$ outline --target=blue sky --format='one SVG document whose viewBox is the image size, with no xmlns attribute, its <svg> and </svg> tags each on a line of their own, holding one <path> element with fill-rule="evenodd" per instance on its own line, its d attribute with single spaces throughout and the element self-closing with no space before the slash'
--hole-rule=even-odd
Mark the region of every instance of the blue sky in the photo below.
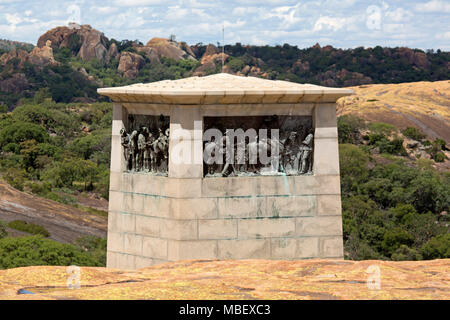
<svg viewBox="0 0 450 320">
<path fill-rule="evenodd" d="M 110 1 L 64 0 L 0 0 L 0 38 L 29 42 L 35 44 L 40 35 L 53 27 L 65 25 L 70 21 L 86 24 L 104 32 L 107 37 L 118 39 L 138 39 L 145 43 L 153 37 L 167 37 L 173 33 L 177 40 L 193 44 L 200 42 L 215 44 L 222 39 L 221 30 L 225 25 L 225 43 L 241 42 L 243 44 L 269 45 L 289 43 L 301 47 L 309 47 L 318 42 L 322 45 L 328 44 L 341 48 L 384 46 L 406 46 L 414 48 L 450 50 L 450 0 L 427 0 L 423 1 L 393 0 L 378 1 L 336 0 L 285 1 L 271 0 L 264 1 L 246 0 L 213 1 L 209 0 L 115 0 Z"/>
</svg>

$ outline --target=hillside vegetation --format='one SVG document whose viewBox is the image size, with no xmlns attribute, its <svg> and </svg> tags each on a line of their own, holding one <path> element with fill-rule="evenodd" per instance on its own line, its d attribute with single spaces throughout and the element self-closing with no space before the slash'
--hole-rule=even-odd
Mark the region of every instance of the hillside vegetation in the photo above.
<svg viewBox="0 0 450 320">
<path fill-rule="evenodd" d="M 201 44 L 189 45 L 184 42 L 178 42 L 173 39 L 153 38 L 145 44 L 138 41 L 109 39 L 101 32 L 88 25 L 83 25 L 78 28 L 60 27 L 49 30 L 38 39 L 37 46 L 32 49 L 24 44 L 2 41 L 8 44 L 7 50 L 0 49 L 0 103 L 10 110 L 17 106 L 21 98 L 31 98 L 39 89 L 48 88 L 53 100 L 57 102 L 92 102 L 104 99 L 97 95 L 96 88 L 156 81 L 166 79 L 177 79 L 189 76 L 202 76 L 221 72 L 222 57 L 221 48 L 211 44 Z M 287 44 L 272 46 L 256 46 L 237 44 L 224 46 L 224 72 L 243 75 L 338 87 L 378 83 L 392 83 L 446 80 L 450 78 L 450 53 L 445 51 L 411 49 L 403 47 L 389 48 L 384 47 L 343 49 L 317 45 L 303 49 Z"/>
</svg>

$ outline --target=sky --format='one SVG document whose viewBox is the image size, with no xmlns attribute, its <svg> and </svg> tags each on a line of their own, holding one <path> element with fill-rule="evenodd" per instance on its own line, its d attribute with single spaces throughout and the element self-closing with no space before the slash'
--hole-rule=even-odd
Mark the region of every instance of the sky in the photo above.
<svg viewBox="0 0 450 320">
<path fill-rule="evenodd" d="M 237 42 L 244 44 L 265 45 L 287 44 L 296 45 L 300 48 L 310 47 L 316 43 L 342 48 L 373 47 L 377 45 L 393 47 L 404 46 L 413 48 L 450 50 L 450 0 L 387 0 L 383 1 L 341 0 L 280 1 L 233 0 L 223 1 L 201 0 L 127 0 L 96 1 L 78 0 L 0 0 L 0 38 L 27 42 L 35 44 L 40 36 L 48 30 L 57 26 L 66 25 L 70 22 L 89 25 L 105 33 L 108 38 L 138 40 L 144 43 L 154 37 L 167 37 L 175 35 L 177 41 L 184 41 L 189 44 L 204 43 L 222 43 L 222 29 L 224 25 L 224 44 L 233 44 Z"/>
</svg>

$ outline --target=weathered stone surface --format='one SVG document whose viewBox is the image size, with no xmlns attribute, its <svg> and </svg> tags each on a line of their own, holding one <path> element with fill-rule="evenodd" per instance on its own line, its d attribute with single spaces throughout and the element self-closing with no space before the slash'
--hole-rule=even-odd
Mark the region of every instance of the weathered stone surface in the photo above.
<svg viewBox="0 0 450 320">
<path fill-rule="evenodd" d="M 221 259 L 266 259 L 270 257 L 270 239 L 246 239 L 244 240 L 218 240 L 218 258 Z"/>
<path fill-rule="evenodd" d="M 198 231 L 199 239 L 233 239 L 237 238 L 237 228 L 238 224 L 237 220 L 231 219 L 216 219 L 214 220 L 201 220 L 198 222 L 199 226 L 198 227 Z"/>
<path fill-rule="evenodd" d="M 160 63 L 160 61 L 157 53 L 153 48 L 145 46 L 136 46 L 135 48 L 137 52 L 144 52 L 147 58 L 148 58 L 151 63 Z"/>
<path fill-rule="evenodd" d="M 120 56 L 119 64 L 118 67 L 118 71 L 122 73 L 124 77 L 131 79 L 135 79 L 138 75 L 139 71 L 143 66 L 145 62 L 144 58 L 138 54 L 130 52 L 122 52 Z"/>
<path fill-rule="evenodd" d="M 67 47 L 72 49 L 78 45 L 79 49 L 77 53 L 83 61 L 88 61 L 94 58 L 98 59 L 102 64 L 106 59 L 108 50 L 106 48 L 108 40 L 103 33 L 93 28 L 89 25 L 80 25 L 82 26 L 70 27 L 64 26 L 55 28 L 48 31 L 39 38 L 37 46 L 41 48 L 45 46 L 48 40 L 50 40 L 52 48 L 58 48 Z"/>
<path fill-rule="evenodd" d="M 241 239 L 251 238 L 254 239 L 270 237 L 290 237 L 294 235 L 295 231 L 295 225 L 296 221 L 295 218 L 261 218 L 259 219 L 243 219 L 239 220 L 238 225 L 238 237 Z"/>
<path fill-rule="evenodd" d="M 112 43 L 109 48 L 106 55 L 106 63 L 111 63 L 109 62 L 113 59 L 118 59 L 119 57 L 119 52 L 116 44 L 114 43 Z"/>
<path fill-rule="evenodd" d="M 169 41 L 168 39 L 160 38 L 152 38 L 145 46 L 153 49 L 159 57 L 165 57 L 173 59 L 177 61 L 180 60 L 185 59 L 196 60 L 192 55 L 192 50 L 185 51 L 186 45 L 184 44 L 173 41 Z"/>
<path fill-rule="evenodd" d="M 296 226 L 296 232 L 297 236 L 327 236 L 342 235 L 342 216 L 321 216 L 319 217 L 304 217 L 296 218 L 297 223 Z"/>
<path fill-rule="evenodd" d="M 50 64 L 53 65 L 59 64 L 58 63 L 54 58 L 53 54 L 53 50 L 51 46 L 51 42 L 52 41 L 48 40 L 45 46 L 40 47 L 36 47 L 30 52 L 29 56 L 29 60 L 32 64 L 37 65 L 40 67 L 42 67 Z"/>
<path fill-rule="evenodd" d="M 195 241 L 183 240 L 182 241 L 176 240 L 168 240 L 168 261 L 174 261 L 186 259 L 192 259 L 193 256 L 195 260 L 196 259 L 217 259 L 217 240 L 199 240 Z"/>
<path fill-rule="evenodd" d="M 249 260 L 243 261 L 183 261 L 155 266 L 134 271 L 85 267 L 81 267 L 81 288 L 76 290 L 68 290 L 66 267 L 55 267 L 43 266 L 0 270 L 0 299 L 167 299 L 224 299 L 228 300 L 279 299 L 301 300 L 308 299 L 413 299 L 446 300 L 450 299 L 449 259 L 440 260 L 407 262 L 320 260 L 288 261 Z M 374 265 L 380 267 L 380 290 L 370 289 L 367 286 L 368 277 L 367 268 Z M 19 289 L 25 289 L 36 294 L 18 294 Z M 129 256 L 134 263 L 139 264 L 139 259 Z"/>
</svg>

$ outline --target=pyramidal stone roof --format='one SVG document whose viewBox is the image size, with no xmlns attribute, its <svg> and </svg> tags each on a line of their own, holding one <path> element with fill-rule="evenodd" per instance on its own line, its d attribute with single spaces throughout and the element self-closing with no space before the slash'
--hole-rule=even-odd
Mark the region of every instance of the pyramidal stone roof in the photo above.
<svg viewBox="0 0 450 320">
<path fill-rule="evenodd" d="M 334 102 L 341 97 L 353 94 L 353 90 L 340 88 L 332 88 L 309 84 L 301 84 L 285 81 L 264 79 L 253 77 L 238 76 L 225 73 L 221 73 L 203 77 L 193 77 L 176 80 L 167 80 L 144 84 L 140 83 L 121 87 L 106 88 L 98 89 L 98 93 L 109 97 L 116 102 L 135 102 L 177 104 L 225 104 L 248 103 L 291 103 Z"/>
</svg>

